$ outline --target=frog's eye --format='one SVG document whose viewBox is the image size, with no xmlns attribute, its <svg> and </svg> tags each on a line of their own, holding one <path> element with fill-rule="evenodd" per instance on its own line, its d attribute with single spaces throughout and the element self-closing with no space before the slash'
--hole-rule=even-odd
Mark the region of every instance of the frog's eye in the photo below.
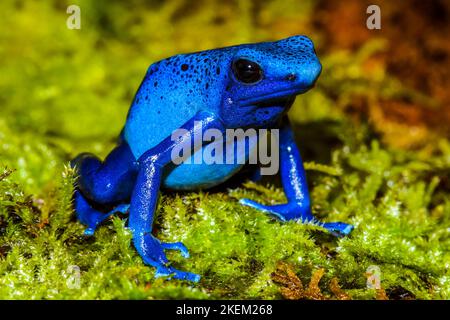
<svg viewBox="0 0 450 320">
<path fill-rule="evenodd" d="M 255 83 L 262 79 L 263 73 L 261 67 L 256 63 L 252 61 L 245 59 L 240 59 L 234 60 L 232 67 L 233 73 L 237 80 L 246 84 Z"/>
</svg>

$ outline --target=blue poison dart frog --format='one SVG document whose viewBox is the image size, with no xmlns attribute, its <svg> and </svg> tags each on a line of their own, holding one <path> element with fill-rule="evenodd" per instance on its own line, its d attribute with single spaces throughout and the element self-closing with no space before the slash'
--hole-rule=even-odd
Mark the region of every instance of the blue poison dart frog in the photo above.
<svg viewBox="0 0 450 320">
<path fill-rule="evenodd" d="M 223 132 L 227 129 L 240 128 L 279 128 L 279 150 L 280 172 L 287 203 L 276 205 L 263 205 L 248 199 L 241 199 L 241 203 L 272 215 L 283 221 L 293 220 L 320 225 L 335 235 L 346 236 L 353 229 L 351 225 L 339 222 L 323 223 L 313 217 L 303 164 L 286 113 L 297 95 L 305 92 L 312 88 L 321 71 L 321 65 L 316 55 L 312 41 L 304 36 L 294 36 L 279 41 L 240 45 L 175 56 L 156 62 L 150 66 L 134 98 L 117 145 L 103 162 L 92 154 L 82 153 L 71 162 L 78 175 L 75 194 L 75 209 L 79 220 L 88 227 L 84 233 L 91 236 L 99 224 L 113 214 L 129 212 L 129 227 L 132 233 L 134 245 L 145 263 L 156 268 L 156 276 L 165 276 L 199 282 L 200 275 L 178 270 L 171 266 L 164 250 L 179 250 L 184 257 L 189 257 L 188 251 L 182 243 L 164 243 L 152 235 L 152 226 L 160 188 L 176 190 L 192 190 L 212 187 L 224 182 L 240 170 L 244 164 L 174 164 L 171 158 L 171 151 L 183 144 L 196 145 L 191 141 L 202 131 L 213 128 Z M 170 135 L 177 129 L 184 129 L 185 135 L 173 140 Z M 206 146 L 206 142 L 191 152 L 201 151 Z"/>
</svg>

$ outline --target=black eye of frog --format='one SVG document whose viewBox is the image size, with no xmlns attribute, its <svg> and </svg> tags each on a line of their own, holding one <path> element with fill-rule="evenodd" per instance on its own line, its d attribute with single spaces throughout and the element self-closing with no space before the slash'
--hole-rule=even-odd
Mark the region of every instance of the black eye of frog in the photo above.
<svg viewBox="0 0 450 320">
<path fill-rule="evenodd" d="M 261 67 L 256 63 L 252 61 L 245 59 L 241 59 L 234 60 L 232 67 L 233 73 L 237 80 L 243 83 L 250 84 L 256 83 L 262 79 L 263 73 Z"/>
</svg>

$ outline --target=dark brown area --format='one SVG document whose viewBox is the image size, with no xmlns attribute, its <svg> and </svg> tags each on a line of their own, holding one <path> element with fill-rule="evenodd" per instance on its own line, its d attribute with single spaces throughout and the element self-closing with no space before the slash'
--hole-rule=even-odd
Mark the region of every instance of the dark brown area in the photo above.
<svg viewBox="0 0 450 320">
<path fill-rule="evenodd" d="M 375 1 L 355 0 L 339 1 L 335 0 L 329 1 L 324 0 L 319 3 L 313 25 L 325 34 L 325 50 L 330 51 L 341 49 L 356 50 L 366 42 L 374 38 L 384 38 L 388 43 L 386 51 L 382 54 L 376 56 L 372 62 L 382 64 L 389 75 L 396 77 L 405 86 L 432 98 L 427 102 L 403 98 L 380 101 L 378 110 L 370 110 L 365 101 L 360 101 L 351 106 L 348 111 L 369 113 L 369 119 L 385 124 L 400 125 L 398 130 L 386 129 L 386 134 L 398 134 L 405 130 L 405 126 L 414 127 L 441 135 L 450 136 L 450 93 L 447 82 L 450 75 L 450 42 L 448 38 L 450 34 L 450 1 L 440 0 L 422 1 L 418 0 L 400 1 L 379 0 Z M 367 30 L 366 25 L 366 8 L 371 4 L 377 4 L 381 10 L 381 30 Z"/>
</svg>

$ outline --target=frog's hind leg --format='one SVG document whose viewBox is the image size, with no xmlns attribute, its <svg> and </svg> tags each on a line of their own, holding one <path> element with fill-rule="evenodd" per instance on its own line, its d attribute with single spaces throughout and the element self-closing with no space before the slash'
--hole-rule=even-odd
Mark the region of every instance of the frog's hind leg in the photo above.
<svg viewBox="0 0 450 320">
<path fill-rule="evenodd" d="M 95 156 L 85 153 L 79 155 L 71 162 L 71 166 L 76 168 L 78 176 L 76 183 L 76 191 L 74 197 L 76 213 L 79 221 L 88 226 L 85 234 L 92 235 L 98 225 L 114 213 L 119 212 L 125 213 L 128 209 L 128 205 L 123 203 L 128 202 L 133 188 L 137 173 L 137 165 L 129 147 L 126 142 L 122 142 L 119 146 L 114 149 L 103 162 Z"/>
<path fill-rule="evenodd" d="M 112 150 L 103 162 L 94 155 L 84 152 L 71 161 L 71 166 L 76 168 L 78 174 L 77 187 L 86 198 L 98 204 L 109 205 L 122 202 L 130 197 L 138 171 L 138 165 L 127 143 L 123 142 Z"/>
<path fill-rule="evenodd" d="M 76 190 L 74 195 L 75 209 L 77 216 L 78 220 L 82 223 L 87 226 L 84 234 L 88 236 L 92 236 L 96 230 L 97 226 L 107 219 L 112 215 L 116 213 L 126 213 L 129 208 L 129 204 L 121 204 L 117 206 L 113 209 L 105 213 L 99 210 L 93 208 L 91 205 L 78 189 Z"/>
</svg>

